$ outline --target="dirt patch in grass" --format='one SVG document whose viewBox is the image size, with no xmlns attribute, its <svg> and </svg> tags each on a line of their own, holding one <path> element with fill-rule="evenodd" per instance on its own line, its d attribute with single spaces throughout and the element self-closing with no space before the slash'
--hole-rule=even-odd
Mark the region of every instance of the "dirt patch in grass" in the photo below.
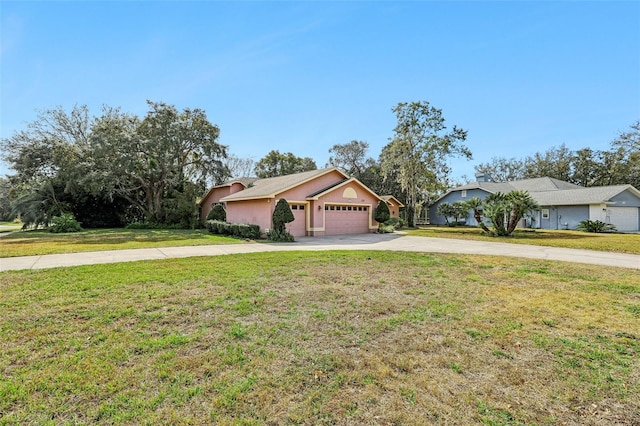
<svg viewBox="0 0 640 426">
<path fill-rule="evenodd" d="M 635 271 L 536 261 L 473 256 L 368 252 L 287 252 L 145 262 L 0 274 L 0 338 L 4 343 L 0 358 L 0 423 L 251 424 L 486 424 L 631 425 L 640 423 L 640 275 Z"/>
</svg>

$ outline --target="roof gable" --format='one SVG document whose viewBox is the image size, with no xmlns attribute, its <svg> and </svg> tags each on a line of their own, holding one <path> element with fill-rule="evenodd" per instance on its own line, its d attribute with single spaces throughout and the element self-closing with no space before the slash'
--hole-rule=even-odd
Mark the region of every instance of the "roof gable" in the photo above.
<svg viewBox="0 0 640 426">
<path fill-rule="evenodd" d="M 350 183 L 355 183 L 368 192 L 376 198 L 380 200 L 382 198 L 375 193 L 365 185 L 356 178 L 353 177 L 348 179 L 338 182 L 327 187 L 308 196 L 307 199 L 313 199 L 315 200 L 322 196 L 334 191 Z"/>
<path fill-rule="evenodd" d="M 398 200 L 395 196 L 391 195 L 386 195 L 379 197 L 388 204 L 393 203 L 394 203 L 400 207 L 404 207 L 404 204 Z"/>
<path fill-rule="evenodd" d="M 253 182 L 253 185 L 242 191 L 232 194 L 221 199 L 223 202 L 234 201 L 267 198 L 274 198 L 281 193 L 301 185 L 312 180 L 330 173 L 338 173 L 344 179 L 349 179 L 345 173 L 334 167 L 309 171 L 293 174 L 269 178 L 259 179 Z"/>
<path fill-rule="evenodd" d="M 211 187 L 200 201 L 199 203 L 200 205 L 210 196 L 212 192 L 219 188 L 230 187 L 234 184 L 239 184 L 246 188 L 252 185 L 258 178 L 250 177 L 241 177 L 234 179 L 230 180 L 218 185 Z"/>
</svg>

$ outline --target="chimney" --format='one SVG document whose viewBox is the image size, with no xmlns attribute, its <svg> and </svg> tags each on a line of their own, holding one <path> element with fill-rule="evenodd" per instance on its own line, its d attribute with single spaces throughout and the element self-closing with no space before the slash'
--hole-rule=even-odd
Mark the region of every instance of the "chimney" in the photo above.
<svg viewBox="0 0 640 426">
<path fill-rule="evenodd" d="M 475 173 L 476 181 L 479 182 L 489 182 L 489 177 L 487 173 L 485 172 Z"/>
</svg>

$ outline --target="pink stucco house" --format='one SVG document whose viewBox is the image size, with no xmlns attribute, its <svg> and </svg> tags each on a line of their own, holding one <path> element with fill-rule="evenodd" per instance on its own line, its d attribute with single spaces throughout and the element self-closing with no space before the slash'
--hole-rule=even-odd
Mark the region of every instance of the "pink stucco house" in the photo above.
<svg viewBox="0 0 640 426">
<path fill-rule="evenodd" d="M 318 236 L 376 232 L 378 224 L 374 219 L 374 211 L 380 200 L 385 200 L 392 216 L 398 217 L 400 207 L 404 206 L 393 196 L 379 196 L 355 178 L 351 178 L 337 168 L 327 168 L 295 174 L 264 179 L 246 178 L 234 180 L 211 188 L 200 202 L 202 219 L 206 218 L 213 205 L 220 203 L 226 206 L 227 222 L 234 223 L 256 224 L 264 231 L 272 227 L 271 218 L 277 201 L 281 198 L 286 199 L 292 210 L 295 220 L 287 225 L 287 229 L 293 236 Z"/>
</svg>

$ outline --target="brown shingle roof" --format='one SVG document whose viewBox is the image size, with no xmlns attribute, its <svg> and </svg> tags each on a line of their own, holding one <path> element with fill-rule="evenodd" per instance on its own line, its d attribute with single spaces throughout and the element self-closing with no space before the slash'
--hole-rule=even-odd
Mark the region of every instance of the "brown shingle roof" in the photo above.
<svg viewBox="0 0 640 426">
<path fill-rule="evenodd" d="M 222 202 L 252 199 L 269 198 L 273 198 L 278 194 L 304 183 L 315 178 L 336 170 L 346 178 L 349 177 L 336 168 L 326 168 L 306 172 L 270 178 L 258 179 L 254 182 L 252 186 L 242 191 L 232 194 L 221 199 Z"/>
</svg>

